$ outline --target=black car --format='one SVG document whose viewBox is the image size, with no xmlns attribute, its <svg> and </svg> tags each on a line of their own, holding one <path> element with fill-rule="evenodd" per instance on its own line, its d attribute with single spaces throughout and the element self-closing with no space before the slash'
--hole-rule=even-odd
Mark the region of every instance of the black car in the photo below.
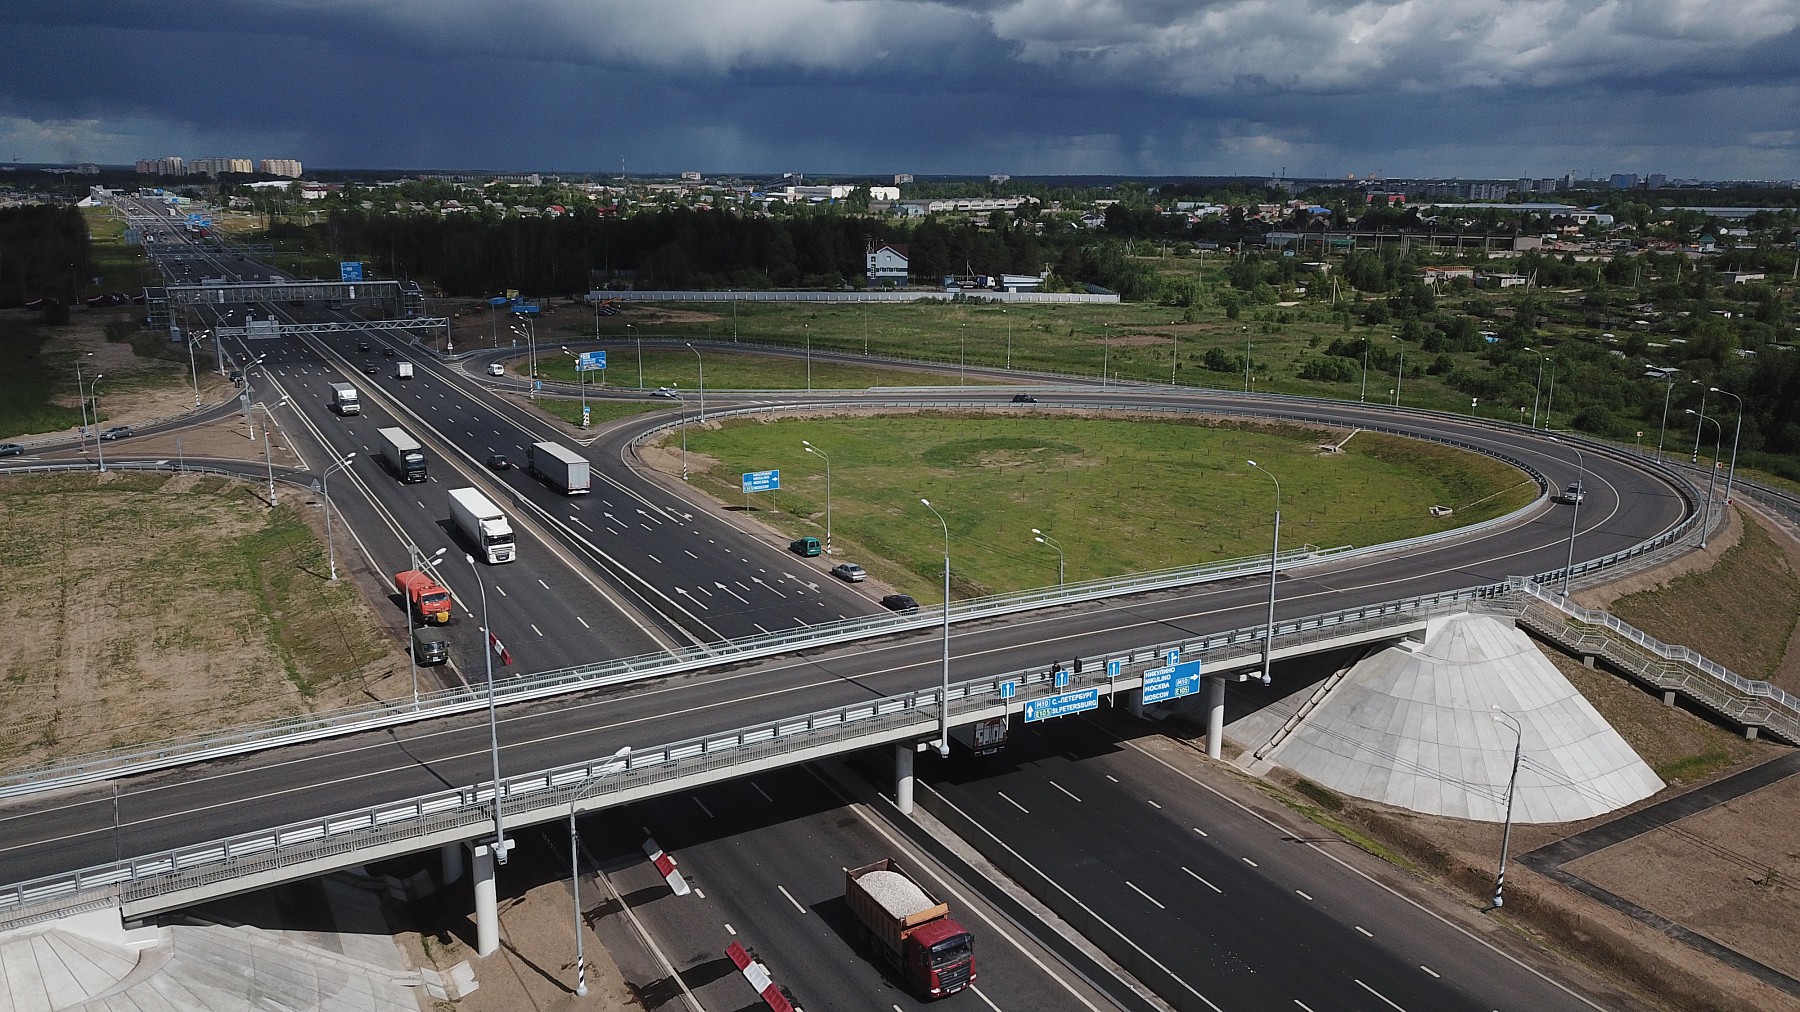
<svg viewBox="0 0 1800 1012">
<path fill-rule="evenodd" d="M 373 363 L 370 363 L 364 367 L 364 372 L 369 375 L 377 375 L 379 372 L 379 366 Z"/>
<path fill-rule="evenodd" d="M 368 342 L 364 341 L 358 343 L 357 348 L 358 352 L 367 352 L 370 350 L 370 346 Z"/>
<path fill-rule="evenodd" d="M 391 358 L 395 356 L 395 350 L 391 347 L 383 347 L 382 353 L 384 357 Z"/>
<path fill-rule="evenodd" d="M 504 454 L 498 453 L 490 455 L 485 462 L 490 469 L 497 471 L 508 470 L 511 466 L 509 459 Z"/>
<path fill-rule="evenodd" d="M 25 448 L 22 444 L 14 443 L 0 443 L 0 457 L 18 456 L 24 453 Z"/>
<path fill-rule="evenodd" d="M 881 600 L 881 604 L 890 610 L 901 613 L 912 613 L 918 611 L 919 606 L 916 600 L 909 595 L 902 594 L 885 595 Z"/>
<path fill-rule="evenodd" d="M 1028 394 L 1021 393 L 1014 395 L 1011 399 L 1012 403 L 1025 403 L 1029 404 L 1039 402 L 1035 396 Z"/>
</svg>

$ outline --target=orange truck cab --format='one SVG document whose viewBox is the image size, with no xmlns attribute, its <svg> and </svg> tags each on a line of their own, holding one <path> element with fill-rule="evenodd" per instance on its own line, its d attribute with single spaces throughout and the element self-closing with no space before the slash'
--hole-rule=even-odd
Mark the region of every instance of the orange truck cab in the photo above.
<svg viewBox="0 0 1800 1012">
<path fill-rule="evenodd" d="M 409 570 L 395 574 L 394 581 L 399 592 L 407 598 L 409 605 L 421 621 L 426 623 L 447 624 L 452 610 L 452 600 L 450 592 L 424 572 L 416 570 Z"/>
</svg>

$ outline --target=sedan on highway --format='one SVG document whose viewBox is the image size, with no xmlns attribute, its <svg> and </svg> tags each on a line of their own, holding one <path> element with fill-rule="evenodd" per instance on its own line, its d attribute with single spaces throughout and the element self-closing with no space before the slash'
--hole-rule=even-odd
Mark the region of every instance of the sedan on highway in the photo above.
<svg viewBox="0 0 1800 1012">
<path fill-rule="evenodd" d="M 863 582 L 866 578 L 866 572 L 859 564 L 846 562 L 834 566 L 830 571 L 832 575 L 847 582 Z"/>
<path fill-rule="evenodd" d="M 106 428 L 100 432 L 98 438 L 107 441 L 112 441 L 132 436 L 135 432 L 130 425 L 120 425 Z"/>
<path fill-rule="evenodd" d="M 919 610 L 919 606 L 916 600 L 909 595 L 901 594 L 893 594 L 882 597 L 881 602 L 882 606 L 898 613 L 912 613 Z"/>
<path fill-rule="evenodd" d="M 0 443 L 0 457 L 18 456 L 24 453 L 25 448 L 22 444 L 14 443 Z"/>
<path fill-rule="evenodd" d="M 1584 500 L 1585 492 L 1584 486 L 1579 482 L 1568 484 L 1557 497 L 1558 501 L 1567 504 L 1579 504 Z"/>
</svg>

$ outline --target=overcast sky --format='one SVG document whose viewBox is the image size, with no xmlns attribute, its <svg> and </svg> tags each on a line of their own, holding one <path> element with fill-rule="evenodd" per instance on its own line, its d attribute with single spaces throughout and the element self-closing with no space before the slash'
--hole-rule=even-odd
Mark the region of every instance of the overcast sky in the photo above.
<svg viewBox="0 0 1800 1012">
<path fill-rule="evenodd" d="M 1265 174 L 1503 177 L 1630 172 L 1709 178 L 1800 178 L 1800 0 L 602 0 L 0 0 L 7 32 L 0 81 L 0 160 L 125 162 L 164 155 L 298 158 L 309 166 L 733 172 L 1200 175 Z"/>
</svg>

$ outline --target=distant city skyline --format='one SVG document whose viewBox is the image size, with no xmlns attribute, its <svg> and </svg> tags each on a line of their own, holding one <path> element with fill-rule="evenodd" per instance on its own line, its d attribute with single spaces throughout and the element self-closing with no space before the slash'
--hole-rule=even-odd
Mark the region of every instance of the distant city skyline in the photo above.
<svg viewBox="0 0 1800 1012">
<path fill-rule="evenodd" d="M 1507 4 L 1480 0 L 1203 0 L 1177 5 L 1151 0 L 1075 6 L 1058 0 L 663 0 L 543 0 L 526 6 L 490 0 L 444 0 L 422 21 L 419 7 L 376 0 L 90 0 L 81 4 L 14 5 L 8 16 L 11 72 L 0 77 L 0 161 L 130 164 L 142 159 L 278 152 L 312 166 L 583 172 L 809 174 L 1246 176 L 1504 179 L 1625 174 L 1731 180 L 1800 178 L 1800 5 L 1786 0 L 1539 0 Z"/>
</svg>

